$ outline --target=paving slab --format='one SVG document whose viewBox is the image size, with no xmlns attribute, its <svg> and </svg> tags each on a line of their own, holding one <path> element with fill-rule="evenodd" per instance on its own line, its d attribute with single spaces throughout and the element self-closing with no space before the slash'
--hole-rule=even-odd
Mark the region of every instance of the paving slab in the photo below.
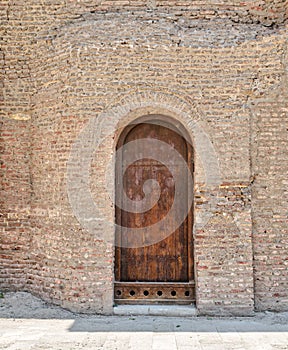
<svg viewBox="0 0 288 350">
<path fill-rule="evenodd" d="M 119 305 L 113 308 L 114 315 L 119 315 L 123 316 L 132 315 L 142 315 L 161 316 L 184 317 L 192 317 L 197 315 L 197 311 L 195 305 Z"/>
</svg>

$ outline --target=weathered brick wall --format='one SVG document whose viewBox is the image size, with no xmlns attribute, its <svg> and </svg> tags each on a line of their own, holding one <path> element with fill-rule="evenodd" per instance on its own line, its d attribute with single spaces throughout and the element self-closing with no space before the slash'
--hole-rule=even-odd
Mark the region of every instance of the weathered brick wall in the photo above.
<svg viewBox="0 0 288 350">
<path fill-rule="evenodd" d="M 4 70 L 2 143 L 4 147 L 1 176 L 3 187 L 1 228 L 2 232 L 3 264 L 1 284 L 3 288 L 29 290 L 45 299 L 77 311 L 111 313 L 113 281 L 113 244 L 99 238 L 100 232 L 106 232 L 109 239 L 114 235 L 108 220 L 113 220 L 113 208 L 103 188 L 106 166 L 115 145 L 117 126 L 123 116 L 112 109 L 128 105 L 127 116 L 137 105 L 144 114 L 147 107 L 165 109 L 188 128 L 196 122 L 213 144 L 219 166 L 221 182 L 220 187 L 205 187 L 205 172 L 215 165 L 215 159 L 205 159 L 205 143 L 197 142 L 195 214 L 198 219 L 208 214 L 207 225 L 195 225 L 195 255 L 198 309 L 204 313 L 251 313 L 254 301 L 253 264 L 254 257 L 256 303 L 257 309 L 287 309 L 287 279 L 285 250 L 287 253 L 285 205 L 287 162 L 285 158 L 285 127 L 279 121 L 287 117 L 283 98 L 281 104 L 272 99 L 256 102 L 278 87 L 284 73 L 285 29 L 263 27 L 258 21 L 270 26 L 273 22 L 282 23 L 287 3 L 278 1 L 253 3 L 227 2 L 191 2 L 155 1 L 94 1 L 64 2 L 15 2 L 1 1 L 4 24 Z M 95 117 L 100 129 L 108 129 L 108 136 L 95 154 L 91 169 L 91 192 L 101 212 L 94 234 L 87 232 L 75 218 L 67 193 L 67 167 L 72 145 L 81 131 Z M 266 151 L 275 148 L 273 158 L 274 170 L 266 174 Z M 266 187 L 272 192 L 276 185 L 277 193 L 284 192 L 284 200 L 272 199 Z M 186 119 L 178 112 L 185 105 Z M 191 138 L 198 136 L 191 126 Z M 279 130 L 281 136 L 270 139 Z M 174 103 L 176 97 L 185 102 Z M 284 158 L 278 159 L 281 149 Z"/>
<path fill-rule="evenodd" d="M 146 0 L 140 1 L 136 0 L 132 1 L 120 0 L 105 0 L 101 1 L 97 0 L 72 0 L 68 2 L 64 0 L 58 1 L 44 1 L 40 3 L 35 0 L 13 2 L 7 0 L 3 0 L 0 5 L 7 14 L 7 18 L 11 19 L 15 18 L 16 13 L 26 21 L 34 20 L 32 21 L 40 24 L 43 19 L 45 24 L 54 20 L 66 20 L 80 16 L 88 12 L 134 11 L 141 10 L 153 10 L 158 9 L 162 11 L 170 12 L 177 11 L 177 15 L 183 14 L 189 16 L 200 18 L 213 18 L 217 17 L 224 18 L 228 17 L 238 22 L 261 22 L 268 26 L 274 23 L 282 23 L 287 16 L 287 0 L 263 0 L 255 1 L 249 0 L 245 1 L 239 0 L 214 0 L 206 1 L 202 0 L 198 1 L 184 0 L 180 1 L 172 0 Z"/>
<path fill-rule="evenodd" d="M 288 280 L 287 276 L 288 266 L 288 218 L 287 214 L 288 192 L 287 175 L 288 171 L 287 150 L 288 128 L 287 82 L 287 46 L 283 62 L 286 67 L 286 71 L 277 89 L 271 93 L 263 96 L 252 105 L 253 115 L 253 139 L 255 143 L 252 149 L 252 156 L 254 176 L 252 201 L 253 205 L 253 239 L 254 243 L 256 306 L 257 310 L 280 310 L 287 309 L 288 293 Z"/>
<path fill-rule="evenodd" d="M 209 19 L 218 17 L 221 18 L 229 18 L 237 22 L 246 22 L 244 23 L 260 22 L 266 25 L 270 25 L 283 22 L 287 15 L 287 1 L 276 0 L 256 1 L 227 0 L 217 1 L 194 1 L 186 0 L 180 1 L 170 0 L 122 1 L 124 0 L 114 1 L 74 1 L 70 2 L 68 13 L 84 14 L 88 11 L 96 12 L 101 11 L 114 11 L 147 9 L 151 11 L 156 9 L 166 12 L 177 11 L 177 15 L 183 15 L 195 18 L 204 18 Z"/>
<path fill-rule="evenodd" d="M 6 119 L 1 122 L 0 136 L 1 144 L 1 173 L 0 228 L 1 232 L 0 249 L 0 266 L 1 264 L 0 276 L 3 288 L 10 289 L 14 289 L 25 288 L 27 282 L 26 273 L 30 263 L 27 259 L 26 254 L 30 247 L 30 199 L 31 195 L 30 162 L 30 120 L 24 120 Z"/>
</svg>

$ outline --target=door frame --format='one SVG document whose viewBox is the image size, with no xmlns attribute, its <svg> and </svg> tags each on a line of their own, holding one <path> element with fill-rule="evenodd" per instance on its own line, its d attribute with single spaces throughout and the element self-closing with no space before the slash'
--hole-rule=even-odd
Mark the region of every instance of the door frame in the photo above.
<svg viewBox="0 0 288 350">
<path fill-rule="evenodd" d="M 158 284 L 175 289 L 179 288 L 186 289 L 185 293 L 188 291 L 194 295 L 190 302 L 195 302 L 196 298 L 195 283 L 194 244 L 193 233 L 194 211 L 194 160 L 194 148 L 189 134 L 184 126 L 177 120 L 168 116 L 159 114 L 149 114 L 136 119 L 124 127 L 119 136 L 115 146 L 116 150 L 124 145 L 126 137 L 135 126 L 142 123 L 159 124 L 172 130 L 181 135 L 186 142 L 187 150 L 187 164 L 192 176 L 192 185 L 188 186 L 193 188 L 188 188 L 188 193 L 192 194 L 192 204 L 187 216 L 188 260 L 188 279 L 187 283 L 159 282 Z M 122 238 L 118 231 L 120 226 L 115 225 L 115 248 L 114 271 L 114 300 L 118 301 L 117 296 L 115 293 L 115 287 L 121 287 L 121 247 L 118 240 Z M 122 166 L 122 154 L 120 151 L 115 162 L 115 197 L 120 195 L 118 191 L 118 186 L 120 170 L 117 168 Z M 121 209 L 114 205 L 115 215 L 115 223 L 121 223 Z M 131 298 L 130 304 L 141 303 L 139 300 Z M 171 303 L 176 300 L 176 304 L 187 304 L 187 302 L 177 302 L 177 298 L 172 298 Z M 153 288 L 153 283 L 157 290 L 157 283 L 146 282 Z M 156 302 L 161 304 L 161 298 Z M 128 287 L 129 289 L 129 283 L 125 282 Z M 139 283 L 139 287 L 141 290 L 141 283 Z M 117 203 L 115 199 L 114 203 Z"/>
</svg>

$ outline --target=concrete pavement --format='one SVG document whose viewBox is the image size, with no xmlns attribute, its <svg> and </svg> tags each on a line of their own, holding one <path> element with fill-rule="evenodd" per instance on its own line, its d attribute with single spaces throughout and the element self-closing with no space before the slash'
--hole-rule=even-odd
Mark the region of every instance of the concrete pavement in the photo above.
<svg viewBox="0 0 288 350">
<path fill-rule="evenodd" d="M 148 350 L 186 350 L 190 349 L 213 350 L 223 349 L 232 350 L 248 349 L 259 350 L 273 349 L 281 350 L 288 349 L 288 331 L 287 320 L 276 319 L 275 317 L 267 316 L 252 318 L 223 319 L 193 318 L 181 318 L 142 316 L 82 317 L 78 316 L 71 319 L 0 319 L 0 349 L 17 350 L 49 350 L 53 349 L 62 350 L 82 349 L 91 350 L 118 350 L 123 349 Z"/>
<path fill-rule="evenodd" d="M 91 316 L 77 315 L 56 307 L 49 305 L 27 293 L 8 293 L 0 302 L 0 349 L 17 350 L 70 350 L 74 349 L 97 350 L 139 350 L 186 350 L 190 349 L 201 350 L 237 350 L 288 350 L 288 313 L 258 313 L 255 317 L 239 318 L 178 317 L 148 316 Z"/>
</svg>

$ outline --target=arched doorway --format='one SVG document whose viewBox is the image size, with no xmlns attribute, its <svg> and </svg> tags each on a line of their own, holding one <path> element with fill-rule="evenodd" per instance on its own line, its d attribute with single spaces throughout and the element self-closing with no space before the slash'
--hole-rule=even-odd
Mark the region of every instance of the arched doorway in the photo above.
<svg viewBox="0 0 288 350">
<path fill-rule="evenodd" d="M 125 128 L 121 134 L 117 144 L 116 169 L 116 205 L 115 210 L 117 227 L 116 234 L 114 300 L 116 304 L 146 304 L 150 303 L 189 304 L 195 300 L 195 291 L 193 257 L 193 205 L 191 205 L 193 196 L 193 174 L 194 164 L 193 149 L 182 125 L 169 118 L 162 116 L 151 115 L 142 118 Z"/>
</svg>

